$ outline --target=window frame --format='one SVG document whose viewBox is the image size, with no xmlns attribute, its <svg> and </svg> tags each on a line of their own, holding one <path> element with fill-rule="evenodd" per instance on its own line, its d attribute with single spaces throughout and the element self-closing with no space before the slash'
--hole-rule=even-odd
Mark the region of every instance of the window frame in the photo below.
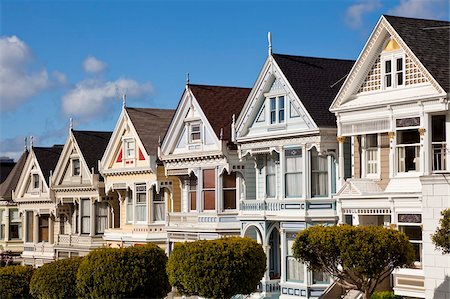
<svg viewBox="0 0 450 299">
<path fill-rule="evenodd" d="M 108 205 L 106 202 L 102 201 L 103 202 L 96 202 L 95 205 L 96 212 L 95 215 L 95 233 L 96 235 L 100 235 L 104 234 L 105 230 L 108 229 L 109 223 L 108 218 L 109 212 Z M 103 230 L 100 229 L 101 225 L 100 225 L 103 221 L 105 224 Z"/>
<path fill-rule="evenodd" d="M 202 209 L 205 211 L 212 211 L 217 210 L 216 196 L 217 182 L 216 178 L 217 176 L 217 172 L 215 168 L 209 168 L 205 169 L 202 169 Z M 205 206 L 205 191 L 208 192 L 214 192 L 214 208 L 212 209 L 206 209 Z M 214 173 L 214 187 L 205 187 L 205 171 L 213 171 Z"/>
<path fill-rule="evenodd" d="M 203 133 L 202 127 L 202 123 L 200 122 L 194 122 L 189 124 L 189 142 L 190 144 L 197 143 L 201 143 L 202 141 L 202 131 Z M 198 139 L 194 139 L 193 136 L 194 134 L 198 134 L 199 136 L 199 138 Z M 193 128 L 198 126 L 198 131 L 193 131 Z"/>
<path fill-rule="evenodd" d="M 443 173 L 448 172 L 447 168 L 448 163 L 447 161 L 449 158 L 448 152 L 449 150 L 447 144 L 447 128 L 446 124 L 447 122 L 447 118 L 445 114 L 437 114 L 435 115 L 431 115 L 430 123 L 431 127 L 431 132 L 430 136 L 431 144 L 431 171 L 434 173 Z M 443 140 L 438 141 L 434 141 L 435 132 L 433 124 L 433 119 L 437 117 L 444 117 L 443 134 Z M 436 167 L 439 163 L 441 167 Z M 436 159 L 436 155 L 438 158 L 440 155 L 440 158 Z M 436 160 L 440 160 L 440 164 L 438 161 Z"/>
<path fill-rule="evenodd" d="M 148 193 L 147 184 L 145 183 L 136 183 L 134 187 L 134 192 L 132 197 L 133 199 L 133 208 L 134 218 L 133 216 L 134 223 L 147 223 L 148 221 Z M 138 219 L 138 213 L 137 211 L 138 207 L 144 210 L 144 219 Z M 145 201 L 141 202 L 140 200 L 138 204 L 138 198 L 143 195 Z M 138 188 L 142 189 L 143 190 L 138 190 Z"/>
<path fill-rule="evenodd" d="M 266 96 L 269 113 L 268 124 L 271 125 L 279 125 L 286 124 L 286 106 L 287 108 L 286 102 L 287 98 L 286 94 L 267 94 Z M 283 116 L 281 121 L 281 115 Z"/>
<path fill-rule="evenodd" d="M 363 152 L 362 156 L 364 168 L 364 172 L 363 174 L 365 178 L 379 179 L 381 175 L 381 134 L 377 133 L 371 134 L 365 134 L 362 139 L 363 143 Z M 376 139 L 376 146 L 370 146 L 368 141 L 369 141 L 368 137 L 375 135 Z M 369 164 L 374 164 L 375 172 L 370 173 L 369 170 L 370 169 Z M 369 160 L 369 156 L 371 152 L 375 155 L 376 159 L 372 160 Z"/>
<path fill-rule="evenodd" d="M 80 207 L 79 211 L 80 221 L 80 234 L 85 235 L 90 234 L 91 230 L 91 217 L 90 213 L 91 209 L 90 205 L 92 204 L 90 198 L 80 198 L 80 203 L 79 207 Z M 87 215 L 84 211 L 85 207 L 86 204 L 89 207 Z M 87 225 L 86 226 L 83 222 L 84 219 L 88 219 L 87 223 L 89 224 Z"/>
<path fill-rule="evenodd" d="M 406 234 L 405 229 L 408 227 L 417 227 L 419 228 L 421 232 L 420 237 L 421 235 L 421 240 L 413 240 L 409 239 L 410 244 L 419 244 L 419 249 L 420 249 L 419 253 L 419 257 L 420 257 L 419 261 L 415 260 L 414 261 L 414 267 L 418 269 L 423 269 L 424 252 L 423 251 L 424 242 L 423 237 L 423 231 L 422 224 L 418 223 L 411 223 L 399 222 L 397 225 L 398 230 Z M 407 234 L 408 238 L 410 237 Z"/>
<path fill-rule="evenodd" d="M 6 230 L 5 232 L 6 226 L 6 209 L 2 209 L 4 208 L 0 209 L 0 240 L 4 240 L 6 236 Z"/>
<path fill-rule="evenodd" d="M 72 176 L 78 177 L 81 176 L 81 163 L 79 158 L 73 158 L 71 159 L 72 171 Z M 78 161 L 78 167 L 76 167 L 76 161 Z M 78 170 L 78 173 L 76 173 L 76 170 Z"/>
<path fill-rule="evenodd" d="M 127 138 L 123 138 L 124 150 L 124 159 L 135 159 L 136 157 L 136 142 L 134 138 L 130 137 L 125 137 Z M 132 150 L 132 154 L 131 155 L 130 150 Z M 133 145 L 132 147 L 129 145 Z"/>
<path fill-rule="evenodd" d="M 223 210 L 226 211 L 233 211 L 237 210 L 237 173 L 233 171 L 229 174 L 226 172 L 223 173 L 222 178 L 222 192 Z M 234 190 L 234 208 L 226 208 L 225 205 L 225 194 L 228 190 L 229 193 L 230 191 L 233 192 Z M 225 186 L 225 176 L 234 176 L 234 186 L 228 187 Z"/>
<path fill-rule="evenodd" d="M 50 240 L 50 216 L 48 215 L 40 215 L 38 221 L 38 242 L 40 243 L 47 242 L 47 244 Z M 43 229 L 46 229 L 46 238 L 45 238 Z M 46 219 L 46 225 L 44 225 L 44 219 Z"/>
<path fill-rule="evenodd" d="M 40 190 L 41 183 L 39 182 L 41 181 L 40 176 L 38 173 L 32 173 L 31 176 L 33 178 L 31 178 L 33 186 L 32 184 L 32 190 Z"/>
<path fill-rule="evenodd" d="M 305 197 L 305 193 L 303 181 L 304 181 L 304 173 L 305 159 L 303 151 L 303 148 L 299 147 L 294 147 L 292 148 L 284 148 L 284 159 L 283 157 L 284 163 L 284 197 L 287 198 L 301 198 Z M 288 175 L 300 175 L 300 179 L 298 183 L 300 187 L 300 194 L 298 195 L 288 195 L 288 181 L 287 179 Z M 288 171 L 287 168 L 288 161 L 288 157 L 296 157 L 300 158 L 301 164 L 300 169 L 296 169 L 296 171 Z M 296 150 L 300 152 L 300 154 L 296 155 L 287 155 L 288 150 L 289 151 L 296 151 Z"/>
<path fill-rule="evenodd" d="M 405 86 L 405 56 L 406 56 L 402 50 L 396 50 L 394 51 L 384 52 L 380 54 L 381 67 L 381 71 L 382 75 L 381 78 L 381 82 L 382 90 L 390 90 Z M 391 77 L 391 85 L 389 86 L 386 85 L 386 81 L 385 79 L 387 74 L 386 71 L 386 61 L 390 61 L 391 65 L 391 69 L 390 73 L 388 73 Z M 402 58 L 402 70 L 397 70 L 397 60 Z M 402 73 L 402 84 L 398 84 L 397 77 L 397 73 Z"/>
<path fill-rule="evenodd" d="M 405 176 L 412 175 L 416 175 L 421 172 L 424 167 L 421 162 L 422 157 L 421 156 L 421 137 L 419 132 L 420 124 L 415 126 L 396 126 L 395 131 L 395 171 L 396 175 Z M 413 160 L 413 163 L 418 163 L 419 167 L 415 170 L 411 170 L 407 171 L 406 168 L 406 147 L 414 147 L 418 154 Z M 418 136 L 418 143 L 399 143 L 399 133 L 406 131 L 413 131 L 415 130 Z M 404 149 L 403 165 L 404 171 L 400 171 L 400 148 Z M 418 162 L 414 162 L 415 159 L 418 159 Z"/>
<path fill-rule="evenodd" d="M 331 189 L 330 180 L 330 165 L 328 155 L 322 156 L 319 155 L 319 153 L 315 147 L 314 147 L 309 150 L 309 159 L 310 165 L 309 164 L 310 179 L 309 186 L 310 194 L 311 198 L 325 198 L 330 196 Z M 325 194 L 313 194 L 313 174 L 319 174 L 318 179 L 320 176 L 320 174 L 326 174 Z M 318 161 L 317 163 L 318 167 L 320 165 L 319 161 L 321 160 L 319 159 L 325 159 L 326 170 L 315 169 L 314 170 L 312 166 L 313 164 L 313 152 L 317 153 L 317 157 Z M 320 184 L 320 179 L 319 182 Z"/>
<path fill-rule="evenodd" d="M 159 193 L 156 192 L 155 186 L 153 187 L 152 204 L 152 222 L 155 223 L 164 223 L 166 218 L 165 209 L 165 201 L 164 188 L 160 188 Z M 164 210 L 163 211 L 163 219 L 156 220 L 155 211 L 156 211 L 155 206 L 159 206 L 157 205 L 163 205 Z M 158 200 L 154 200 L 158 198 L 160 199 Z"/>
<path fill-rule="evenodd" d="M 271 153 L 273 154 L 269 154 L 265 155 L 264 175 L 265 185 L 265 192 L 266 198 L 273 199 L 277 198 L 277 164 L 279 164 L 280 159 L 280 155 L 277 153 Z M 268 180 L 269 175 L 274 177 L 273 196 L 272 194 L 268 194 L 269 178 Z M 268 173 L 269 165 L 269 161 L 274 164 L 273 165 L 273 174 L 272 172 Z M 277 161 L 275 155 L 279 156 Z"/>
<path fill-rule="evenodd" d="M 189 189 L 188 193 L 189 197 L 189 211 L 198 211 L 197 195 L 198 189 L 198 178 L 193 174 L 192 173 L 189 177 Z M 195 184 L 192 183 L 195 182 Z M 193 204 L 194 202 L 194 206 Z"/>
<path fill-rule="evenodd" d="M 22 240 L 23 236 L 22 235 L 22 222 L 20 218 L 19 210 L 17 209 L 9 209 L 9 240 Z M 12 238 L 12 228 L 13 226 L 17 226 L 17 237 Z M 14 211 L 16 211 L 18 216 L 17 219 L 14 219 L 13 215 L 12 217 Z M 15 220 L 17 221 L 12 221 Z"/>
</svg>

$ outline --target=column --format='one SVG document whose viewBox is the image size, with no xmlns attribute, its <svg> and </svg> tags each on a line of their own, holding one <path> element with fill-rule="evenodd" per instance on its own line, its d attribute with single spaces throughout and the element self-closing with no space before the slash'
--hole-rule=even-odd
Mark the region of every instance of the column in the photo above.
<svg viewBox="0 0 450 299">
<path fill-rule="evenodd" d="M 431 161 L 431 154 L 432 150 L 431 143 L 431 128 L 430 115 L 426 113 L 423 117 L 422 120 L 421 128 L 419 128 L 420 142 L 420 172 L 426 175 L 430 175 L 432 167 L 429 162 Z"/>
<path fill-rule="evenodd" d="M 388 133 L 388 134 L 390 142 L 389 162 L 389 177 L 393 179 L 395 167 L 395 145 L 396 147 L 395 138 L 395 132 L 393 131 L 389 132 Z"/>
<path fill-rule="evenodd" d="M 280 229 L 280 237 L 281 245 L 280 243 L 281 248 L 280 252 L 281 258 L 280 282 L 282 283 L 286 282 L 286 258 L 287 254 L 286 250 L 287 246 L 286 241 L 287 243 L 286 237 L 286 233 L 284 229 Z"/>
<path fill-rule="evenodd" d="M 339 136 L 338 135 L 337 140 L 339 144 L 338 157 L 338 180 L 339 186 L 337 186 L 337 190 L 338 190 L 342 187 L 345 182 L 344 177 L 345 176 L 344 169 L 345 171 L 344 164 L 344 147 L 345 137 L 343 136 Z"/>
<path fill-rule="evenodd" d="M 5 211 L 5 222 L 6 220 L 5 227 L 5 239 L 3 240 L 8 241 L 9 239 L 10 222 L 10 209 L 6 208 Z"/>
<path fill-rule="evenodd" d="M 267 269 L 264 276 L 263 280 L 267 281 L 270 280 L 270 247 L 271 249 L 270 245 L 264 245 L 263 248 L 266 255 L 266 263 Z M 265 291 L 264 289 L 263 291 Z M 263 286 L 264 288 L 264 285 Z"/>
<path fill-rule="evenodd" d="M 33 220 L 34 221 L 33 226 L 33 243 L 36 244 L 39 242 L 39 216 L 35 211 L 33 215 L 34 215 Z"/>
<path fill-rule="evenodd" d="M 90 231 L 89 236 L 91 237 L 95 236 L 95 209 L 96 205 L 95 204 L 95 199 L 93 202 L 91 198 L 90 201 Z"/>
<path fill-rule="evenodd" d="M 182 206 L 182 212 L 187 213 L 189 210 L 189 187 L 190 189 L 189 178 L 185 179 L 183 184 L 182 185 L 182 202 L 181 200 Z"/>
<path fill-rule="evenodd" d="M 49 227 L 48 231 L 49 237 L 49 244 L 54 244 L 54 221 L 52 215 L 49 215 L 48 222 Z"/>
</svg>

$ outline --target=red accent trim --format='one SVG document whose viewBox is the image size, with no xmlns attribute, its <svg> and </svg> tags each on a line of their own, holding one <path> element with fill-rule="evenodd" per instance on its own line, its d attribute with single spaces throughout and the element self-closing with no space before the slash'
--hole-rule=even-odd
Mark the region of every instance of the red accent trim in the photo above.
<svg viewBox="0 0 450 299">
<path fill-rule="evenodd" d="M 139 149 L 139 160 L 145 160 L 145 158 L 140 148 Z"/>
<path fill-rule="evenodd" d="M 115 162 L 122 162 L 122 149 L 121 149 L 117 158 L 117 161 Z"/>
</svg>

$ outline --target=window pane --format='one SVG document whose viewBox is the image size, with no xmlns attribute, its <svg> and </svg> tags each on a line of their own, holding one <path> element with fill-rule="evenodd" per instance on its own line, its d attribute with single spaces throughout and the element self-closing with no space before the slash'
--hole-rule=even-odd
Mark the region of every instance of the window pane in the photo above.
<svg viewBox="0 0 450 299">
<path fill-rule="evenodd" d="M 366 135 L 366 147 L 369 148 L 376 148 L 378 145 L 377 138 L 377 134 L 368 134 L 370 135 Z"/>
<path fill-rule="evenodd" d="M 81 224 L 82 228 L 81 233 L 86 234 L 90 233 L 90 217 L 82 217 L 82 222 Z"/>
<path fill-rule="evenodd" d="M 33 174 L 33 187 L 34 189 L 38 189 L 39 187 L 39 175 L 37 174 Z"/>
<path fill-rule="evenodd" d="M 403 226 L 403 227 L 402 231 L 407 235 L 410 240 L 422 240 L 422 230 L 420 226 Z"/>
<path fill-rule="evenodd" d="M 266 175 L 266 192 L 268 197 L 275 197 L 276 189 L 275 184 L 275 180 L 276 178 L 274 174 L 268 174 L 270 175 Z"/>
<path fill-rule="evenodd" d="M 398 73 L 396 74 L 397 80 L 397 85 L 403 85 L 403 72 Z"/>
<path fill-rule="evenodd" d="M 280 96 L 278 99 L 279 118 L 279 123 L 284 122 L 285 116 L 285 112 L 284 108 L 285 104 L 284 100 L 284 96 Z"/>
<path fill-rule="evenodd" d="M 164 221 L 165 219 L 165 206 L 164 202 L 157 202 L 153 204 L 153 220 L 156 221 Z"/>
<path fill-rule="evenodd" d="M 398 130 L 397 133 L 397 144 L 411 144 L 420 143 L 420 137 L 419 133 L 417 129 L 410 129 L 408 130 Z"/>
<path fill-rule="evenodd" d="M 396 70 L 399 71 L 403 70 L 403 58 L 400 58 L 396 59 Z"/>
<path fill-rule="evenodd" d="M 89 216 L 90 214 L 90 200 L 88 199 L 83 199 L 81 200 L 82 208 L 82 215 L 85 216 Z"/>
<path fill-rule="evenodd" d="M 33 235 L 34 215 L 32 211 L 27 211 L 26 214 L 27 227 L 26 228 L 26 242 L 33 242 Z"/>
<path fill-rule="evenodd" d="M 302 174 L 300 173 L 288 173 L 285 175 L 286 195 L 287 197 L 302 196 Z"/>
<path fill-rule="evenodd" d="M 226 188 L 236 188 L 236 174 L 235 172 L 231 172 L 231 174 L 223 174 L 223 187 Z"/>
<path fill-rule="evenodd" d="M 141 205 L 136 205 L 136 210 L 135 208 L 136 213 L 135 218 L 136 216 L 136 221 L 145 221 L 146 219 L 146 215 L 147 205 L 145 204 L 139 204 Z"/>
<path fill-rule="evenodd" d="M 304 265 L 296 260 L 293 256 L 289 256 L 285 259 L 287 259 L 286 266 L 287 281 L 303 282 L 304 280 Z"/>
<path fill-rule="evenodd" d="M 387 73 L 391 73 L 391 60 L 386 60 L 385 63 L 385 72 Z"/>
<path fill-rule="evenodd" d="M 80 175 L 80 160 L 78 159 L 74 159 L 72 163 L 73 163 L 73 175 L 75 176 Z"/>
<path fill-rule="evenodd" d="M 190 210 L 196 210 L 196 192 L 194 191 L 190 191 L 189 195 L 190 197 Z"/>
<path fill-rule="evenodd" d="M 223 191 L 224 205 L 224 209 L 236 209 L 236 190 L 225 190 Z"/>
<path fill-rule="evenodd" d="M 206 169 L 204 170 L 203 171 L 203 188 L 215 188 L 215 169 Z"/>
<path fill-rule="evenodd" d="M 214 210 L 215 208 L 215 191 L 203 191 L 204 209 L 205 210 Z"/>
<path fill-rule="evenodd" d="M 190 177 L 189 182 L 190 190 L 196 190 L 197 186 L 197 177 L 193 175 L 193 176 Z"/>
<path fill-rule="evenodd" d="M 49 216 L 43 216 L 39 217 L 39 242 L 43 242 L 44 241 L 48 242 L 49 240 L 49 229 L 48 224 L 49 226 L 48 217 Z"/>
<path fill-rule="evenodd" d="M 330 276 L 328 273 L 320 272 L 313 272 L 313 283 L 316 284 L 326 284 L 330 282 Z"/>
<path fill-rule="evenodd" d="M 432 116 L 432 142 L 444 142 L 446 139 L 445 120 L 446 119 L 445 115 L 439 115 L 435 116 Z"/>
</svg>

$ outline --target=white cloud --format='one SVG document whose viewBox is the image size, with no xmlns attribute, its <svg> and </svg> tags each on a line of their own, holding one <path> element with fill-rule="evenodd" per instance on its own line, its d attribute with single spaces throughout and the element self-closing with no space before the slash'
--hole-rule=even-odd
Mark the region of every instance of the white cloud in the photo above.
<svg viewBox="0 0 450 299">
<path fill-rule="evenodd" d="M 100 60 L 99 60 L 93 56 L 89 56 L 84 60 L 83 65 L 83 67 L 85 71 L 85 72 L 92 73 L 98 73 L 104 71 L 107 66 L 108 65 L 104 62 Z"/>
<path fill-rule="evenodd" d="M 87 79 L 77 83 L 75 87 L 62 97 L 62 108 L 64 113 L 71 116 L 76 116 L 83 119 L 95 117 L 108 112 L 108 104 L 121 100 L 121 94 L 125 92 L 129 98 L 140 98 L 151 93 L 153 89 L 152 85 L 149 82 L 141 84 L 131 79 L 124 78 L 120 78 L 115 81 L 109 81 L 107 82 L 96 79 Z"/>
<path fill-rule="evenodd" d="M 65 84 L 67 81 L 66 75 L 64 73 L 57 71 L 53 71 L 52 76 L 53 74 L 53 76 L 57 81 L 58 82 L 61 84 Z"/>
<path fill-rule="evenodd" d="M 347 8 L 345 17 L 345 21 L 348 26 L 353 29 L 357 29 L 361 27 L 363 23 L 363 15 L 369 13 L 381 7 L 381 4 L 379 0 L 364 0 L 366 1 L 361 1 Z"/>
<path fill-rule="evenodd" d="M 36 71 L 29 71 L 32 55 L 28 46 L 16 36 L 0 37 L 0 86 L 1 112 L 12 110 L 27 99 L 35 95 L 39 92 L 49 87 L 51 84 L 47 70 L 43 69 Z"/>
<path fill-rule="evenodd" d="M 391 9 L 386 13 L 389 15 L 393 15 L 407 17 L 421 18 L 434 19 L 438 19 L 445 16 L 445 11 L 448 11 L 448 4 L 447 0 L 400 0 L 399 5 Z"/>
</svg>

